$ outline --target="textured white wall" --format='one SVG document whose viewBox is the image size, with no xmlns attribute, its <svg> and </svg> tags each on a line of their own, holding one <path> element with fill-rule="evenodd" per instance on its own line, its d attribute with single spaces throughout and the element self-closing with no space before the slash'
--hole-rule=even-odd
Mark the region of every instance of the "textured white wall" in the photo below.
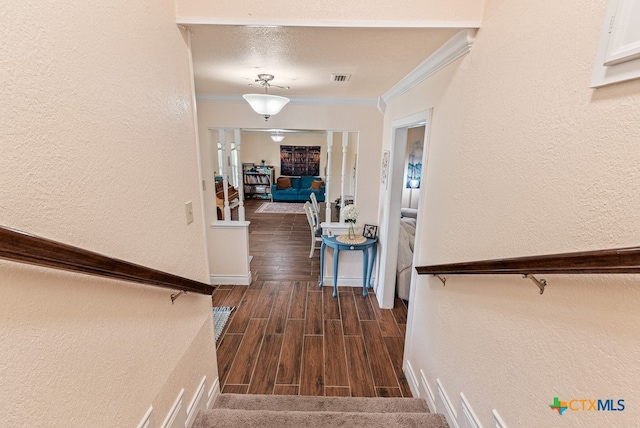
<svg viewBox="0 0 640 428">
<path fill-rule="evenodd" d="M 428 171 L 423 184 L 417 244 L 418 265 L 631 246 L 640 243 L 640 121 L 640 80 L 594 90 L 588 88 L 606 5 L 606 1 L 536 2 L 507 2 L 487 0 L 483 20 L 471 53 L 390 104 L 385 117 L 385 130 L 393 120 L 433 107 Z M 637 307 L 640 300 L 640 279 L 633 275 L 606 275 L 570 276 L 550 275 L 547 289 L 542 297 L 531 282 L 518 277 L 450 276 L 445 287 L 433 277 L 419 276 L 411 301 L 407 356 L 418 376 L 423 369 L 433 390 L 438 377 L 456 406 L 463 391 L 483 424 L 492 425 L 491 409 L 497 409 L 508 426 L 635 426 L 640 416 L 637 398 L 640 394 L 640 317 Z M 573 398 L 626 398 L 625 412 L 568 412 L 561 417 L 549 408 L 554 396 L 567 400 Z"/>
<path fill-rule="evenodd" d="M 185 39 L 176 25 L 173 1 L 92 4 L 76 1 L 62 3 L 46 1 L 5 4 L 1 15 L 0 70 L 0 223 L 9 226 L 129 261 L 207 282 L 208 270 L 204 238 L 188 56 Z M 171 291 L 2 262 L 0 266 L 0 288 L 4 294 L 0 304 L 0 375 L 3 387 L 0 393 L 0 410 L 5 426 L 135 426 L 152 403 L 157 418 L 163 418 L 182 387 L 189 400 L 205 373 L 210 383 L 217 376 L 209 297 L 191 294 L 170 305 Z M 184 203 L 193 200 L 196 222 L 186 225 Z M 177 364 L 187 363 L 187 370 Z"/>
</svg>

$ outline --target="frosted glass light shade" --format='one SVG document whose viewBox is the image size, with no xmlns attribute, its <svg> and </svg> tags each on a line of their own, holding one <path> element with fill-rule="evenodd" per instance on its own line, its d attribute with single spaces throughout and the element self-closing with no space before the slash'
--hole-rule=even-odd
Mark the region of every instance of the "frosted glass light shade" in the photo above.
<svg viewBox="0 0 640 428">
<path fill-rule="evenodd" d="M 262 115 L 267 120 L 272 115 L 279 113 L 284 106 L 291 100 L 285 97 L 266 94 L 246 94 L 242 96 L 250 105 L 254 111 Z"/>
<path fill-rule="evenodd" d="M 271 137 L 274 142 L 279 142 L 283 141 L 284 137 L 284 135 L 280 134 L 275 134 L 277 135 L 272 135 Z"/>
</svg>

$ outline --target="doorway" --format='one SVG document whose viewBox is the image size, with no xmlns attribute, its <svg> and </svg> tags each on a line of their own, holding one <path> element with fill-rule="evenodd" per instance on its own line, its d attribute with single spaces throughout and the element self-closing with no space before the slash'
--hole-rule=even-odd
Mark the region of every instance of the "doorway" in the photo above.
<svg viewBox="0 0 640 428">
<path fill-rule="evenodd" d="M 401 216 L 403 197 L 403 191 L 408 181 L 407 172 L 408 141 L 411 129 L 424 126 L 424 142 L 420 162 L 414 159 L 414 163 L 421 166 L 419 173 L 421 189 L 427 184 L 421 177 L 425 177 L 428 149 L 428 141 L 430 128 L 431 110 L 427 110 L 392 122 L 391 134 L 391 148 L 388 179 L 388 184 L 384 194 L 383 213 L 381 229 L 381 236 L 387 237 L 381 244 L 379 279 L 376 286 L 376 294 L 381 308 L 392 308 L 396 294 L 396 281 L 400 240 Z M 415 281 L 415 272 L 411 267 L 410 282 L 410 288 Z M 411 262 L 413 266 L 418 248 L 414 247 Z M 424 198 L 420 198 L 417 208 L 418 213 Z M 419 236 L 419 222 L 417 222 L 415 236 Z M 416 215 L 416 220 L 420 216 Z"/>
</svg>

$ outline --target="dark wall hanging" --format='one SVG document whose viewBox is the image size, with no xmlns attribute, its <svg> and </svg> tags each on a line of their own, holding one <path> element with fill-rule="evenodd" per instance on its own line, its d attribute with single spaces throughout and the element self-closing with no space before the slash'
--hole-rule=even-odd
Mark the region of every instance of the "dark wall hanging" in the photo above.
<svg viewBox="0 0 640 428">
<path fill-rule="evenodd" d="M 286 176 L 319 176 L 321 146 L 288 146 L 280 145 L 281 175 Z"/>
</svg>

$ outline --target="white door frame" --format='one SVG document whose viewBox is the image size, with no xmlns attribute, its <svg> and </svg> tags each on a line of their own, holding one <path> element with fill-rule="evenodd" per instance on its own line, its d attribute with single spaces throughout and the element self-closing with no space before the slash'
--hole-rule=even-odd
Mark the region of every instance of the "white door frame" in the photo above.
<svg viewBox="0 0 640 428">
<path fill-rule="evenodd" d="M 405 183 L 404 170 L 407 145 L 408 129 L 423 124 L 425 128 L 424 146 L 421 177 L 426 178 L 425 168 L 428 150 L 431 116 L 431 109 L 392 121 L 391 138 L 390 168 L 388 178 L 389 182 L 384 196 L 383 213 L 383 219 L 380 232 L 381 240 L 380 267 L 376 292 L 379 306 L 386 309 L 393 308 L 395 296 L 396 271 L 399 240 L 400 216 L 402 197 L 401 186 Z M 424 179 L 421 188 L 426 184 Z"/>
</svg>

